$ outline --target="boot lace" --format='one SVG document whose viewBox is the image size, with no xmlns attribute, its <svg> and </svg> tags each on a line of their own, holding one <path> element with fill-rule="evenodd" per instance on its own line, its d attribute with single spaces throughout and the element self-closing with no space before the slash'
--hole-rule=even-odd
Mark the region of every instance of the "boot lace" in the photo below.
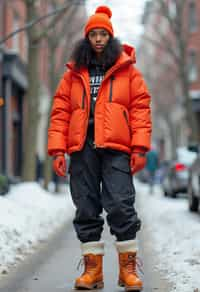
<svg viewBox="0 0 200 292">
<path fill-rule="evenodd" d="M 83 257 L 82 256 L 79 261 L 77 266 L 77 270 L 81 269 L 79 268 L 82 267 L 84 262 Z"/>
<path fill-rule="evenodd" d="M 95 260 L 94 260 L 88 256 L 86 255 L 87 256 L 83 256 L 80 260 L 77 266 L 77 270 L 78 270 L 81 268 L 79 267 L 84 265 L 85 268 L 84 273 L 85 275 L 85 273 L 89 273 L 93 271 L 96 266 L 96 264 Z"/>
<path fill-rule="evenodd" d="M 144 275 L 143 267 L 143 263 L 140 257 L 133 255 L 129 255 L 128 258 L 128 262 L 126 266 L 129 273 L 133 273 L 137 275 L 137 271 L 143 275 Z"/>
</svg>

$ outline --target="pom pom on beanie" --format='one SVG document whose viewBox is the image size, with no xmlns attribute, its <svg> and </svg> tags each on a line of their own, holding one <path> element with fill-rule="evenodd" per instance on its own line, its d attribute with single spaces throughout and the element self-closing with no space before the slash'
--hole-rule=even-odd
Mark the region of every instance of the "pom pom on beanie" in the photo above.
<svg viewBox="0 0 200 292">
<path fill-rule="evenodd" d="M 111 16 L 112 18 L 112 12 L 110 8 L 106 6 L 98 6 L 95 12 L 96 13 L 89 17 L 89 18 L 85 26 L 85 35 L 86 37 L 90 30 L 97 28 L 103 28 L 107 30 L 110 34 L 112 36 L 114 36 L 114 33 L 111 21 L 110 20 Z"/>
<path fill-rule="evenodd" d="M 97 7 L 97 8 L 95 12 L 96 13 L 103 13 L 106 14 L 110 19 L 112 16 L 112 12 L 109 7 L 105 6 L 101 6 Z"/>
</svg>

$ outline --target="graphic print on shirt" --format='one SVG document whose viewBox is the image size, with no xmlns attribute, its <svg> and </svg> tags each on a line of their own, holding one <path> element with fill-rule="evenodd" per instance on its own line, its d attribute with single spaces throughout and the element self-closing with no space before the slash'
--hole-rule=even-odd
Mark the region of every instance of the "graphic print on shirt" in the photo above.
<svg viewBox="0 0 200 292">
<path fill-rule="evenodd" d="M 90 86 L 91 90 L 90 91 L 91 97 L 94 103 L 96 102 L 97 94 L 98 94 L 98 90 L 104 77 L 104 74 L 100 74 L 102 75 L 96 75 L 90 76 Z"/>
</svg>

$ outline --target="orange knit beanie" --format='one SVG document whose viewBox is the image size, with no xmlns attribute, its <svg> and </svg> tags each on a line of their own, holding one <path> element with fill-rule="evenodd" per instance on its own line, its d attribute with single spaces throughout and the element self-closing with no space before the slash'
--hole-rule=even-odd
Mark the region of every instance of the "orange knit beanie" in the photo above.
<svg viewBox="0 0 200 292">
<path fill-rule="evenodd" d="M 112 36 L 114 36 L 114 33 L 111 21 L 110 22 L 111 15 L 112 17 L 112 12 L 109 7 L 105 6 L 100 6 L 96 9 L 95 14 L 93 14 L 88 20 L 88 21 L 85 26 L 85 36 L 87 36 L 88 32 L 93 29 L 96 28 L 103 28 L 107 30 L 111 35 Z"/>
</svg>

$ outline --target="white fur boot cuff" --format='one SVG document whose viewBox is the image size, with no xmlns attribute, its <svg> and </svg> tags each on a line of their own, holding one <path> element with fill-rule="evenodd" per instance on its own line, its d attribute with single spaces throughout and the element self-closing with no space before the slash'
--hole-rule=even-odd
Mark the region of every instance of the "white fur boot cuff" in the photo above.
<svg viewBox="0 0 200 292">
<path fill-rule="evenodd" d="M 119 253 L 132 252 L 136 252 L 138 251 L 138 247 L 137 240 L 128 240 L 124 241 L 117 241 L 115 242 L 116 248 Z"/>
<path fill-rule="evenodd" d="M 95 255 L 99 254 L 104 255 L 104 242 L 102 241 L 93 242 L 95 241 L 91 242 L 81 243 L 81 247 L 82 255 L 91 254 L 89 253 L 93 254 L 97 254 Z"/>
</svg>

